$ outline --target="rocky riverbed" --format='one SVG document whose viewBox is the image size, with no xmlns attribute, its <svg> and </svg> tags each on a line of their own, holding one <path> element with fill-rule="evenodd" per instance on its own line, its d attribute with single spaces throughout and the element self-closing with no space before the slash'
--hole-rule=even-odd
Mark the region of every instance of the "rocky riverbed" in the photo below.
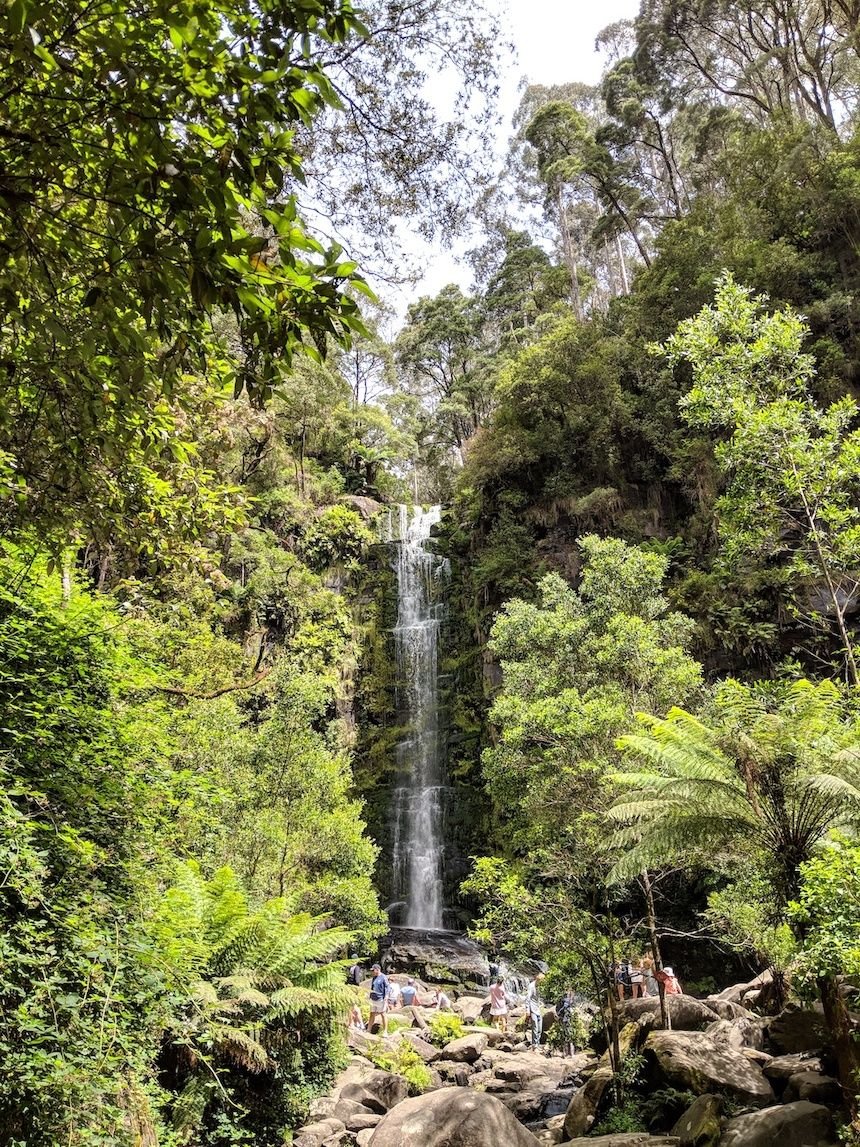
<svg viewBox="0 0 860 1147">
<path fill-rule="evenodd" d="M 742 995 L 731 989 L 701 1001 L 684 995 L 668 999 L 671 1029 L 661 1031 L 658 1000 L 631 1000 L 619 1005 L 622 1048 L 642 1056 L 642 1085 L 650 1096 L 665 1096 L 665 1111 L 655 1102 L 651 1132 L 620 1132 L 600 1136 L 588 1135 L 610 1111 L 614 1094 L 607 1052 L 590 1048 L 568 1057 L 526 1047 L 520 1032 L 510 1037 L 483 1025 L 489 1006 L 484 996 L 463 994 L 454 1001 L 454 1010 L 465 1023 L 465 1034 L 442 1047 L 433 1046 L 425 1029 L 431 1014 L 420 1006 L 392 1013 L 404 1026 L 386 1038 L 351 1031 L 352 1061 L 338 1079 L 331 1094 L 314 1102 L 311 1122 L 296 1134 L 295 1147 L 652 1147 L 824 1147 L 837 1142 L 836 1123 L 841 1095 L 832 1067 L 819 1012 L 791 1005 L 775 1017 L 760 1017 L 741 1003 Z M 427 1067 L 431 1082 L 422 1095 L 411 1095 L 406 1079 L 373 1064 L 381 1052 L 394 1058 L 403 1043 L 415 1051 Z M 550 1030 L 555 1017 L 551 1009 L 546 1014 L 545 1030 Z"/>
</svg>

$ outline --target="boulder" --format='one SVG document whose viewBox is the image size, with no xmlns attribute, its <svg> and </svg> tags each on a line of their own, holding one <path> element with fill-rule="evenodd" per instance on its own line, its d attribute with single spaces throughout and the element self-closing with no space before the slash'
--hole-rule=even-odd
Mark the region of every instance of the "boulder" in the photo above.
<svg viewBox="0 0 860 1147">
<path fill-rule="evenodd" d="M 515 1063 L 506 1063 L 494 1069 L 494 1074 L 497 1079 L 514 1084 L 521 1088 L 525 1087 L 528 1083 L 542 1076 L 543 1072 L 540 1066 L 531 1064 L 519 1064 Z"/>
<path fill-rule="evenodd" d="M 378 1049 L 381 1042 L 381 1037 L 361 1030 L 349 1027 L 347 1031 L 347 1045 L 350 1050 L 361 1055 L 365 1055 Z"/>
<path fill-rule="evenodd" d="M 728 987 L 709 999 L 724 1000 L 734 1003 L 740 1004 L 753 992 L 757 992 L 773 983 L 773 975 L 771 970 L 767 969 L 746 983 L 733 985 Z"/>
<path fill-rule="evenodd" d="M 823 1073 L 822 1060 L 817 1056 L 812 1056 L 807 1053 L 794 1053 L 789 1055 L 774 1057 L 763 1067 L 763 1074 L 768 1078 L 777 1094 L 781 1094 L 791 1077 L 796 1074 L 809 1071 Z"/>
<path fill-rule="evenodd" d="M 720 1118 L 723 1102 L 722 1097 L 714 1094 L 705 1094 L 698 1097 L 676 1123 L 671 1133 L 679 1139 L 680 1147 L 716 1147 L 721 1137 L 721 1125 Z"/>
<path fill-rule="evenodd" d="M 344 1123 L 332 1117 L 321 1120 L 307 1125 L 296 1132 L 293 1142 L 294 1147 L 327 1147 L 327 1141 L 336 1142 L 338 1138 L 344 1134 L 346 1130 Z"/>
<path fill-rule="evenodd" d="M 842 1090 L 838 1081 L 834 1078 L 817 1071 L 810 1070 L 797 1073 L 789 1078 L 782 1101 L 787 1103 L 798 1100 L 806 1100 L 813 1103 L 836 1106 L 842 1102 Z"/>
<path fill-rule="evenodd" d="M 453 1011 L 462 1018 L 465 1024 L 472 1025 L 482 1016 L 485 1007 L 489 1009 L 489 999 L 466 995 L 459 998 L 453 1003 Z"/>
<path fill-rule="evenodd" d="M 440 1060 L 434 1063 L 434 1068 L 444 1083 L 454 1084 L 459 1087 L 464 1087 L 468 1086 L 470 1078 L 474 1072 L 473 1066 L 467 1063 L 461 1063 L 445 1060 Z"/>
<path fill-rule="evenodd" d="M 339 1097 L 343 1100 L 352 1100 L 375 1113 L 384 1114 L 408 1096 L 408 1083 L 402 1076 L 389 1072 L 377 1070 L 362 1082 L 350 1083 L 341 1089 Z"/>
<path fill-rule="evenodd" d="M 720 1018 L 716 1012 L 704 1002 L 687 995 L 666 996 L 666 1006 L 672 1030 L 699 1031 Z M 648 1031 L 659 1026 L 661 1017 L 659 998 L 655 996 L 621 1001 L 617 1006 L 619 1023 L 622 1027 L 632 1022 L 637 1022 Z"/>
<path fill-rule="evenodd" d="M 357 1133 L 355 1139 L 356 1147 L 369 1147 L 374 1131 L 374 1129 L 365 1129 Z"/>
<path fill-rule="evenodd" d="M 836 1142 L 832 1115 L 826 1107 L 805 1101 L 798 1101 L 787 1105 L 769 1107 L 753 1113 L 735 1117 L 726 1123 L 719 1147 L 801 1147 L 823 1147 Z"/>
<path fill-rule="evenodd" d="M 716 1043 L 738 1048 L 749 1047 L 759 1051 L 763 1050 L 765 1022 L 759 1018 L 754 1016 L 748 1019 L 741 1017 L 730 1020 L 722 1019 L 708 1025 L 704 1030 Z"/>
<path fill-rule="evenodd" d="M 381 1116 L 370 1111 L 370 1109 L 352 1099 L 339 1098 L 333 1113 L 333 1117 L 343 1123 L 350 1130 L 350 1120 L 357 1116 L 362 1116 L 373 1115 L 374 1119 L 374 1126 Z"/>
<path fill-rule="evenodd" d="M 503 1032 L 496 1028 L 480 1026 L 464 1025 L 464 1034 L 476 1034 L 485 1035 L 489 1048 L 497 1048 L 508 1041 L 508 1036 Z"/>
<path fill-rule="evenodd" d="M 452 1041 L 445 1046 L 442 1054 L 446 1060 L 457 1063 L 474 1063 L 482 1056 L 488 1045 L 487 1037 L 483 1034 L 473 1033 Z"/>
<path fill-rule="evenodd" d="M 620 1057 L 622 1061 L 633 1050 L 638 1050 L 639 1045 L 644 1039 L 646 1033 L 638 1022 L 629 1022 L 620 1029 L 618 1041 Z M 608 1048 L 599 1061 L 599 1067 L 611 1067 L 611 1061 Z"/>
<path fill-rule="evenodd" d="M 466 1089 L 442 1089 L 404 1101 L 380 1122 L 369 1141 L 369 1147 L 538 1147 L 538 1141 L 532 1133 L 522 1126 L 495 1096 Z"/>
<path fill-rule="evenodd" d="M 740 1018 L 753 1019 L 758 1018 L 755 1013 L 738 1003 L 723 999 L 719 996 L 712 995 L 705 998 L 702 1002 L 714 1011 L 721 1019 L 732 1020 Z"/>
<path fill-rule="evenodd" d="M 816 1050 L 826 1046 L 830 1041 L 825 1023 L 821 1004 L 808 1008 L 803 1008 L 791 1002 L 775 1017 L 770 1022 L 767 1029 L 768 1042 L 777 1054 L 795 1053 Z"/>
<path fill-rule="evenodd" d="M 568 1107 L 563 1127 L 565 1135 L 569 1138 L 585 1135 L 593 1125 L 612 1080 L 613 1073 L 609 1067 L 599 1067 L 582 1088 L 575 1093 Z"/>
<path fill-rule="evenodd" d="M 442 1051 L 422 1038 L 418 1035 L 411 1031 L 402 1033 L 401 1039 L 407 1043 L 421 1058 L 425 1064 L 429 1064 L 434 1063 L 442 1057 Z"/>
<path fill-rule="evenodd" d="M 556 1089 L 552 1079 L 535 1080 L 534 1083 L 524 1090 L 499 1096 L 500 1100 L 515 1117 L 522 1123 L 534 1123 L 542 1118 L 548 1101 L 555 1093 Z"/>
<path fill-rule="evenodd" d="M 459 984 L 485 991 L 489 981 L 489 966 L 486 955 L 480 947 L 461 933 L 432 931 L 410 928 L 401 930 L 395 929 L 381 943 L 383 970 L 395 968 L 400 972 L 409 973 L 422 980 L 450 984 Z"/>
<path fill-rule="evenodd" d="M 755 1106 L 766 1106 L 775 1100 L 774 1093 L 761 1068 L 737 1049 L 717 1044 L 704 1033 L 681 1031 L 656 1031 L 648 1036 L 644 1049 L 652 1064 L 652 1073 L 662 1082 L 681 1089 L 688 1088 L 698 1095 L 712 1092 L 729 1094 L 745 1103 Z"/>
<path fill-rule="evenodd" d="M 364 1114 L 354 1114 L 346 1123 L 346 1131 L 354 1133 L 368 1129 L 372 1129 L 376 1127 L 383 1117 L 378 1114 L 367 1112 Z"/>
</svg>

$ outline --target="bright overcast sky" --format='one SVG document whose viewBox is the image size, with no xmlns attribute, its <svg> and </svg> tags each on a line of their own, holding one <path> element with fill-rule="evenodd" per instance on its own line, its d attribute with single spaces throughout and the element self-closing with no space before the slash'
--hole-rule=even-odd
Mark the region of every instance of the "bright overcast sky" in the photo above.
<svg viewBox="0 0 860 1147">
<path fill-rule="evenodd" d="M 601 29 L 618 20 L 636 16 L 640 0 L 494 0 L 498 7 L 505 14 L 517 55 L 502 78 L 500 109 L 503 115 L 499 151 L 503 154 L 510 131 L 510 120 L 520 98 L 520 82 L 524 77 L 531 83 L 553 84 L 573 81 L 594 82 L 599 78 L 602 62 L 594 50 L 595 38 Z M 470 277 L 467 269 L 457 264 L 449 252 L 430 252 L 427 260 L 428 270 L 415 292 L 408 292 L 411 298 L 434 293 L 448 282 L 456 281 L 467 287 Z"/>
</svg>

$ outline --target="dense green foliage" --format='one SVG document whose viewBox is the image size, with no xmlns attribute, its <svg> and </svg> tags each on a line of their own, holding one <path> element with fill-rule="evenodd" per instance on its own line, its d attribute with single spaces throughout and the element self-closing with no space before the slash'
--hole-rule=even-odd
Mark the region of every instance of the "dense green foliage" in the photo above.
<svg viewBox="0 0 860 1147">
<path fill-rule="evenodd" d="M 789 990 L 820 998 L 853 1116 L 860 1063 L 840 980 L 857 975 L 860 544 L 858 15 L 854 3 L 642 0 L 638 18 L 600 33 L 606 66 L 599 84 L 527 88 L 502 176 L 491 186 L 485 161 L 500 37 L 494 17 L 460 0 L 299 0 L 146 0 L 133 6 L 10 0 L 0 21 L 0 823 L 0 1140 L 21 1147 L 158 1143 L 171 1147 L 282 1143 L 342 1061 L 346 946 L 369 953 L 385 927 L 387 798 L 401 761 L 389 632 L 395 620 L 389 554 L 377 544 L 379 510 L 399 500 L 446 502 L 436 546 L 451 562 L 441 653 L 440 720 L 456 807 L 448 822 L 449 891 L 472 863 L 456 910 L 480 938 L 515 957 L 551 959 L 556 985 L 604 995 L 620 956 L 698 961 L 687 939 L 705 934 L 775 972 L 775 1000 Z M 409 303 L 399 332 L 331 233 L 353 235 L 370 271 L 397 246 L 398 220 L 409 217 L 423 236 L 453 235 L 469 214 L 484 224 L 472 288 L 455 285 Z M 608 1028 L 618 1101 L 604 1128 L 641 1125 L 636 1059 L 624 1066 Z M 427 79 L 441 72 L 463 82 L 453 117 L 432 108 Z M 424 1087 L 429 1073 L 410 1053 L 377 1060 Z M 432 1038 L 443 1044 L 459 1028 L 438 1016 Z"/>
</svg>

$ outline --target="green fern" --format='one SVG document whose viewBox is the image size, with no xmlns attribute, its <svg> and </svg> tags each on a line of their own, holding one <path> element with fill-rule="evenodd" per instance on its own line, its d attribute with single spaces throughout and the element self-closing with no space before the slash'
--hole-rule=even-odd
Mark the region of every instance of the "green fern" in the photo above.
<svg viewBox="0 0 860 1147">
<path fill-rule="evenodd" d="M 231 870 L 223 868 L 207 881 L 196 864 L 182 864 L 174 887 L 167 892 L 154 927 L 164 958 L 173 969 L 174 990 L 185 995 L 186 1004 L 168 1037 L 180 1086 L 174 1105 L 174 1124 L 188 1143 L 218 1105 L 236 1106 L 235 1096 L 245 1095 L 254 1103 L 260 1087 L 249 1079 L 268 1079 L 267 1087 L 284 1089 L 286 1078 L 305 1077 L 305 1059 L 327 1046 L 353 1001 L 343 975 L 348 961 L 334 958 L 351 944 L 351 935 L 343 929 L 326 927 L 326 919 L 308 915 L 290 916 L 283 901 L 273 901 L 254 909 Z"/>
<path fill-rule="evenodd" d="M 798 867 L 833 828 L 860 824 L 860 730 L 845 713 L 845 701 L 834 683 L 772 683 L 751 687 L 729 680 L 718 689 L 715 704 L 716 720 L 711 726 L 681 709 L 672 709 L 665 719 L 639 715 L 645 732 L 622 737 L 618 745 L 653 768 L 618 774 L 613 780 L 628 792 L 615 803 L 609 814 L 616 826 L 614 845 L 623 853 L 611 872 L 612 880 L 628 879 L 646 867 L 660 867 L 673 860 L 718 854 L 722 849 L 763 851 L 775 875 L 779 895 L 785 902 L 796 893 Z"/>
</svg>

